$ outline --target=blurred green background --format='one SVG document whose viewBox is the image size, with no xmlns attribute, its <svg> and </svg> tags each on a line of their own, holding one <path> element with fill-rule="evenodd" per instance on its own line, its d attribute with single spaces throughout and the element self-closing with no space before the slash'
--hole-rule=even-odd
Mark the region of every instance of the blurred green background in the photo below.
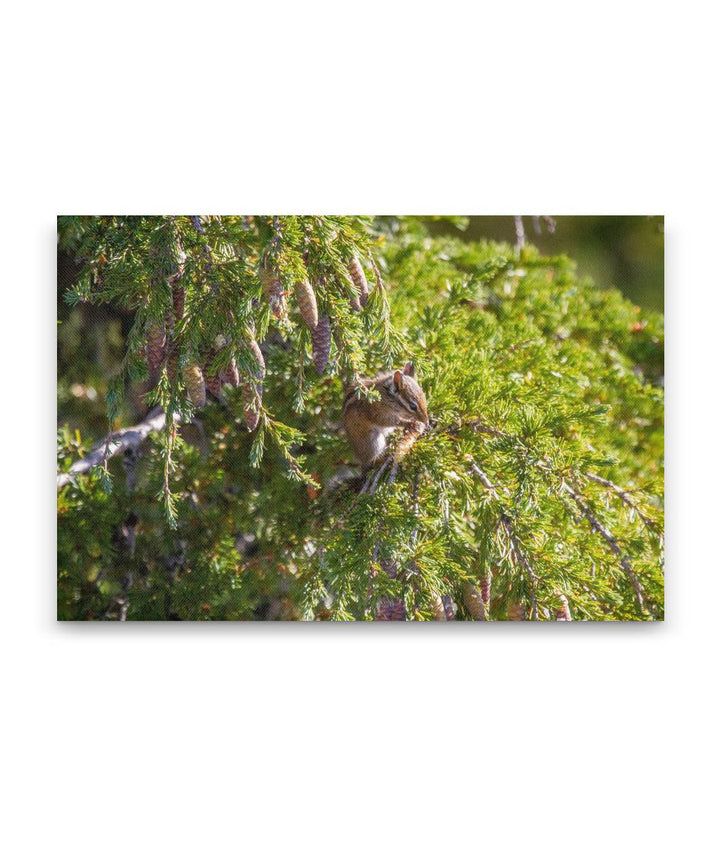
<svg viewBox="0 0 720 856">
<path fill-rule="evenodd" d="M 527 243 L 534 244 L 544 255 L 566 254 L 577 262 L 579 275 L 591 277 L 600 288 L 616 287 L 629 299 L 642 307 L 662 312 L 664 308 L 664 218 L 660 216 L 559 216 L 554 218 L 555 228 L 552 234 L 542 219 L 524 215 L 523 222 Z M 461 233 L 446 222 L 434 222 L 431 227 L 434 233 L 461 234 L 468 240 L 490 239 L 514 243 L 516 238 L 514 217 L 508 216 L 471 216 L 466 230 Z"/>
</svg>

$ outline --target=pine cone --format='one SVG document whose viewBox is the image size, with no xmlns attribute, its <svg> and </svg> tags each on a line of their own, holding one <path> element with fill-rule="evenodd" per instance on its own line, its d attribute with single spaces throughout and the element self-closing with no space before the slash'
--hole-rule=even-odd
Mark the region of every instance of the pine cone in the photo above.
<svg viewBox="0 0 720 856">
<path fill-rule="evenodd" d="M 205 381 L 206 391 L 212 394 L 216 399 L 220 399 L 222 394 L 222 382 L 219 375 L 217 374 L 210 376 L 205 375 Z"/>
<path fill-rule="evenodd" d="M 219 373 L 210 374 L 210 370 L 214 359 L 214 355 L 211 351 L 207 356 L 204 362 L 203 369 L 203 373 L 205 380 L 206 391 L 213 395 L 216 399 L 220 399 L 222 394 L 222 382 Z"/>
<path fill-rule="evenodd" d="M 259 410 L 259 394 L 251 383 L 247 382 L 243 382 L 241 387 L 243 404 L 244 415 L 247 428 L 250 432 L 254 431 L 258 424 L 260 415 Z"/>
<path fill-rule="evenodd" d="M 455 620 L 457 613 L 457 606 L 451 595 L 444 595 L 441 599 L 443 604 L 446 620 Z"/>
<path fill-rule="evenodd" d="M 489 570 L 486 575 L 481 582 L 481 587 L 480 587 L 482 599 L 484 603 L 489 609 L 491 588 L 492 576 Z"/>
<path fill-rule="evenodd" d="M 319 374 L 323 373 L 327 365 L 330 351 L 331 331 L 330 319 L 325 315 L 320 317 L 317 326 L 312 330 L 311 334 L 313 357 L 313 361 L 315 368 Z"/>
<path fill-rule="evenodd" d="M 266 372 L 266 367 L 264 357 L 258 344 L 254 338 L 250 338 L 248 345 L 249 348 L 253 354 L 258 365 L 258 368 L 254 374 L 255 377 L 259 380 L 263 380 Z"/>
<path fill-rule="evenodd" d="M 261 266 L 259 272 L 259 276 L 263 292 L 269 303 L 272 312 L 275 317 L 279 318 L 285 314 L 285 303 L 282 282 L 277 274 L 273 271 L 265 266 Z"/>
<path fill-rule="evenodd" d="M 517 621 L 522 621 L 526 620 L 526 610 L 522 603 L 516 601 L 508 603 L 507 610 L 507 616 L 508 620 Z"/>
<path fill-rule="evenodd" d="M 299 281 L 295 283 L 295 295 L 301 315 L 308 326 L 311 330 L 315 329 L 318 323 L 318 311 L 317 302 L 314 290 L 311 284 L 307 281 Z"/>
<path fill-rule="evenodd" d="M 397 577 L 398 571 L 398 563 L 393 559 L 379 559 L 378 563 L 383 571 L 390 577 L 394 579 Z"/>
<path fill-rule="evenodd" d="M 465 604 L 473 619 L 477 621 L 484 621 L 486 617 L 482 596 L 480 590 L 470 582 L 465 582 L 463 585 L 463 599 Z"/>
<path fill-rule="evenodd" d="M 401 599 L 397 599 L 381 598 L 378 603 L 375 618 L 379 621 L 402 621 L 406 619 L 406 613 L 404 604 Z"/>
<path fill-rule="evenodd" d="M 164 325 L 150 325 L 147 330 L 145 351 L 147 363 L 151 373 L 156 372 L 161 366 L 166 354 L 166 346 L 167 340 L 166 333 L 166 329 Z"/>
<path fill-rule="evenodd" d="M 186 291 L 184 286 L 180 282 L 179 277 L 176 281 L 173 277 L 172 281 L 172 299 L 175 322 L 179 323 L 182 319 L 184 315 L 185 305 L 185 299 Z"/>
<path fill-rule="evenodd" d="M 366 304 L 369 293 L 368 283 L 361 265 L 357 257 L 353 257 L 348 267 L 350 274 L 359 294 L 359 303 L 363 308 Z"/>
<path fill-rule="evenodd" d="M 195 364 L 190 364 L 183 367 L 182 372 L 182 376 L 189 399 L 195 407 L 203 407 L 206 403 L 205 380 L 201 368 Z"/>
<path fill-rule="evenodd" d="M 434 591 L 431 596 L 431 610 L 436 621 L 447 621 L 447 617 L 442 598 Z"/>
<path fill-rule="evenodd" d="M 572 618 L 567 597 L 564 595 L 560 594 L 559 599 L 561 602 L 561 607 L 554 609 L 555 617 L 557 621 L 572 621 Z"/>
<path fill-rule="evenodd" d="M 235 357 L 232 357 L 226 369 L 221 374 L 221 381 L 228 384 L 234 388 L 237 388 L 240 384 L 239 374 Z"/>
</svg>

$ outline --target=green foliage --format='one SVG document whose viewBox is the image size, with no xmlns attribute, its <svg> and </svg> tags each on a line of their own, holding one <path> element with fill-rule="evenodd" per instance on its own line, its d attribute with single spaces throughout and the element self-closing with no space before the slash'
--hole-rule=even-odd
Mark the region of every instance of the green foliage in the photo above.
<svg viewBox="0 0 720 856">
<path fill-rule="evenodd" d="M 206 217 L 61 218 L 60 241 L 84 263 L 68 302 L 114 303 L 132 311 L 132 321 L 120 373 L 106 392 L 108 418 L 115 421 L 123 391 L 141 387 L 174 418 L 163 433 L 151 437 L 138 462 L 109 460 L 112 489 L 101 468 L 61 489 L 58 502 L 59 614 L 61 618 L 196 619 L 374 619 L 394 603 L 412 620 L 438 617 L 438 599 L 453 600 L 458 618 L 469 619 L 468 588 L 488 590 L 487 617 L 556 619 L 566 598 L 573 619 L 645 619 L 663 616 L 662 529 L 663 456 L 662 317 L 641 313 L 616 292 L 598 290 L 565 258 L 542 258 L 535 249 L 430 237 L 418 218 Z M 411 358 L 428 399 L 433 424 L 405 457 L 394 480 L 385 471 L 373 492 L 358 493 L 340 420 L 343 381 L 402 363 Z M 148 327 L 168 323 L 170 347 L 181 365 L 214 354 L 212 369 L 223 369 L 234 356 L 243 380 L 257 371 L 248 338 L 261 342 L 267 368 L 259 424 L 250 434 L 244 427 L 243 390 L 225 386 L 222 401 L 193 411 L 167 357 L 156 379 L 149 375 L 144 352 Z M 313 369 L 311 335 L 290 297 L 277 317 L 261 286 L 262 267 L 275 271 L 288 295 L 299 278 L 313 282 L 319 308 L 333 323 L 333 344 L 326 375 Z M 362 312 L 351 308 L 354 286 L 346 267 L 353 256 L 360 258 L 373 288 Z M 60 468 L 87 450 L 80 438 L 61 431 Z M 186 290 L 184 315 L 167 323 L 172 309 L 171 281 L 179 275 Z M 226 343 L 215 351 L 218 333 Z"/>
</svg>

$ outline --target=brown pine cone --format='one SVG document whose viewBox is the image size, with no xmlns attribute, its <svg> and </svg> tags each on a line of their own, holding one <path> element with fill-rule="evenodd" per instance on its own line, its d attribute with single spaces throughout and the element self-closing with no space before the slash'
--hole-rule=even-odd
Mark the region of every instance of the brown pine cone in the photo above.
<svg viewBox="0 0 720 856">
<path fill-rule="evenodd" d="M 566 596 L 560 593 L 559 598 L 562 607 L 554 609 L 555 617 L 557 621 L 572 621 L 572 618 L 568 600 Z"/>
<path fill-rule="evenodd" d="M 469 582 L 464 582 L 462 589 L 464 602 L 473 619 L 477 621 L 482 621 L 486 620 L 484 603 L 480 590 L 476 586 Z"/>
<path fill-rule="evenodd" d="M 222 383 L 219 372 L 211 374 L 211 367 L 214 359 L 214 355 L 211 351 L 207 356 L 204 362 L 203 369 L 203 373 L 205 380 L 206 392 L 210 393 L 217 399 L 221 399 L 222 393 Z"/>
<path fill-rule="evenodd" d="M 433 592 L 431 596 L 431 610 L 436 621 L 447 621 L 447 617 L 442 599 L 438 593 Z"/>
<path fill-rule="evenodd" d="M 508 603 L 507 609 L 507 616 L 508 620 L 517 621 L 522 621 L 526 620 L 526 610 L 522 603 L 515 601 Z"/>
<path fill-rule="evenodd" d="M 283 316 L 285 312 L 285 300 L 283 290 L 282 282 L 277 274 L 269 268 L 265 266 L 261 266 L 259 270 L 259 276 L 263 292 L 269 303 L 272 312 L 275 317 L 279 318 Z"/>
<path fill-rule="evenodd" d="M 441 597 L 447 621 L 455 620 L 457 613 L 457 605 L 451 595 L 445 595 Z"/>
<path fill-rule="evenodd" d="M 206 391 L 212 394 L 216 399 L 220 399 L 222 394 L 222 383 L 219 374 L 209 376 L 205 375 L 205 381 Z"/>
<path fill-rule="evenodd" d="M 318 373 L 322 375 L 327 365 L 330 351 L 331 331 L 330 319 L 325 315 L 320 317 L 317 326 L 311 331 L 311 335 L 313 358 L 313 363 Z"/>
<path fill-rule="evenodd" d="M 390 577 L 394 579 L 397 577 L 398 571 L 398 563 L 393 559 L 379 559 L 378 563 L 383 571 Z"/>
<path fill-rule="evenodd" d="M 489 570 L 486 575 L 482 580 L 480 589 L 483 602 L 489 609 L 490 599 L 492 577 Z"/>
<path fill-rule="evenodd" d="M 266 367 L 264 357 L 258 344 L 254 338 L 250 338 L 248 345 L 249 348 L 253 354 L 258 365 L 258 368 L 253 375 L 259 380 L 263 380 L 266 372 Z"/>
<path fill-rule="evenodd" d="M 317 302 L 314 290 L 311 284 L 307 281 L 299 281 L 295 283 L 295 295 L 301 315 L 308 326 L 312 330 L 316 329 L 318 322 L 318 311 Z"/>
<path fill-rule="evenodd" d="M 363 308 L 366 304 L 369 293 L 368 283 L 364 272 L 358 258 L 354 256 L 348 267 L 350 274 L 359 294 L 359 303 Z"/>
<path fill-rule="evenodd" d="M 183 366 L 182 373 L 183 381 L 190 400 L 195 407 L 203 407 L 206 402 L 205 380 L 201 368 L 195 364 L 192 364 Z"/>
<path fill-rule="evenodd" d="M 177 280 L 173 278 L 171 281 L 172 299 L 174 313 L 175 323 L 179 323 L 183 318 L 185 307 L 185 298 L 186 292 L 184 287 L 181 283 L 179 277 Z"/>
<path fill-rule="evenodd" d="M 234 388 L 237 388 L 240 384 L 239 374 L 235 357 L 232 357 L 226 369 L 220 375 L 222 382 L 228 384 Z"/>
<path fill-rule="evenodd" d="M 406 620 L 406 611 L 403 601 L 399 599 L 381 598 L 378 603 L 375 619 L 379 621 L 401 621 Z"/>
<path fill-rule="evenodd" d="M 151 373 L 155 373 L 160 367 L 165 359 L 167 339 L 165 325 L 155 325 L 148 326 L 146 337 L 145 351 L 147 363 Z"/>
</svg>

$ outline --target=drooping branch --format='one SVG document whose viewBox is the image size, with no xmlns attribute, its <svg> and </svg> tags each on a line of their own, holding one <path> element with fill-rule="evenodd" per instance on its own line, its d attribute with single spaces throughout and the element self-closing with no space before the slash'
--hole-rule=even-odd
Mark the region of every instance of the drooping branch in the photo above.
<svg viewBox="0 0 720 856">
<path fill-rule="evenodd" d="M 627 557 L 617 541 L 607 527 L 603 525 L 592 511 L 584 497 L 574 488 L 561 478 L 562 487 L 572 498 L 582 514 L 590 524 L 592 529 L 602 537 L 616 556 L 634 590 L 637 602 L 642 612 L 647 612 L 644 590 Z M 624 503 L 634 510 L 647 528 L 651 530 L 655 528 L 655 524 L 638 506 L 631 498 L 628 491 L 608 480 L 587 471 L 585 477 L 615 492 Z M 509 437 L 506 433 L 492 427 L 477 419 L 472 419 L 467 424 L 476 432 L 489 434 L 496 437 Z M 493 497 L 498 498 L 497 490 L 483 471 L 472 461 L 471 470 Z M 523 567 L 522 553 L 515 550 L 512 531 L 500 520 L 508 535 L 519 563 Z M 543 458 L 538 463 L 542 469 L 555 476 L 559 475 L 547 459 Z M 534 583 L 532 568 L 528 568 L 530 583 Z"/>
<path fill-rule="evenodd" d="M 212 253 L 209 244 L 205 243 L 203 250 L 206 258 L 205 271 L 206 274 L 210 272 L 213 266 Z M 200 216 L 194 215 L 189 217 L 195 231 L 200 235 L 204 235 L 205 231 Z"/>
<path fill-rule="evenodd" d="M 154 432 L 163 431 L 166 421 L 166 415 L 162 407 L 156 407 L 149 412 L 145 419 L 136 425 L 113 432 L 106 438 L 96 445 L 82 458 L 74 462 L 68 471 L 57 475 L 57 488 L 59 489 L 74 481 L 77 476 L 88 472 L 97 466 L 103 465 L 105 461 L 129 449 L 136 449 L 147 436 Z"/>
<path fill-rule="evenodd" d="M 488 477 L 484 471 L 480 469 L 476 462 L 472 461 L 471 466 L 471 470 L 475 476 L 479 479 L 481 483 L 491 494 L 496 499 L 498 498 L 496 488 L 490 481 Z"/>
<path fill-rule="evenodd" d="M 610 481 L 592 473 L 588 472 L 584 474 L 588 479 L 597 483 L 611 490 L 629 507 L 635 512 L 649 530 L 653 531 L 658 528 L 652 519 L 648 517 L 630 496 L 628 491 L 622 488 Z"/>
<path fill-rule="evenodd" d="M 537 599 L 536 586 L 538 579 L 527 556 L 519 544 L 511 517 L 505 510 L 501 510 L 498 526 L 502 528 L 508 538 L 516 565 L 520 567 L 521 571 L 526 575 L 531 594 L 531 615 L 534 621 L 539 619 L 539 613 Z M 486 473 L 479 467 L 475 461 L 470 461 L 470 467 L 472 472 L 495 500 L 499 499 L 496 487 L 490 481 Z"/>
<path fill-rule="evenodd" d="M 530 588 L 531 604 L 531 616 L 533 620 L 539 620 L 539 614 L 536 589 L 538 578 L 533 569 L 516 536 L 512 521 L 508 515 L 503 513 L 500 519 L 500 525 L 506 533 L 510 543 L 515 562 L 525 574 Z"/>
<path fill-rule="evenodd" d="M 607 527 L 603 525 L 591 509 L 583 497 L 568 483 L 564 481 L 564 488 L 573 499 L 583 515 L 588 521 L 593 529 L 603 538 L 618 559 L 635 592 L 636 599 L 642 612 L 646 611 L 643 588 L 628 558 L 624 553 L 619 544 Z"/>
</svg>

